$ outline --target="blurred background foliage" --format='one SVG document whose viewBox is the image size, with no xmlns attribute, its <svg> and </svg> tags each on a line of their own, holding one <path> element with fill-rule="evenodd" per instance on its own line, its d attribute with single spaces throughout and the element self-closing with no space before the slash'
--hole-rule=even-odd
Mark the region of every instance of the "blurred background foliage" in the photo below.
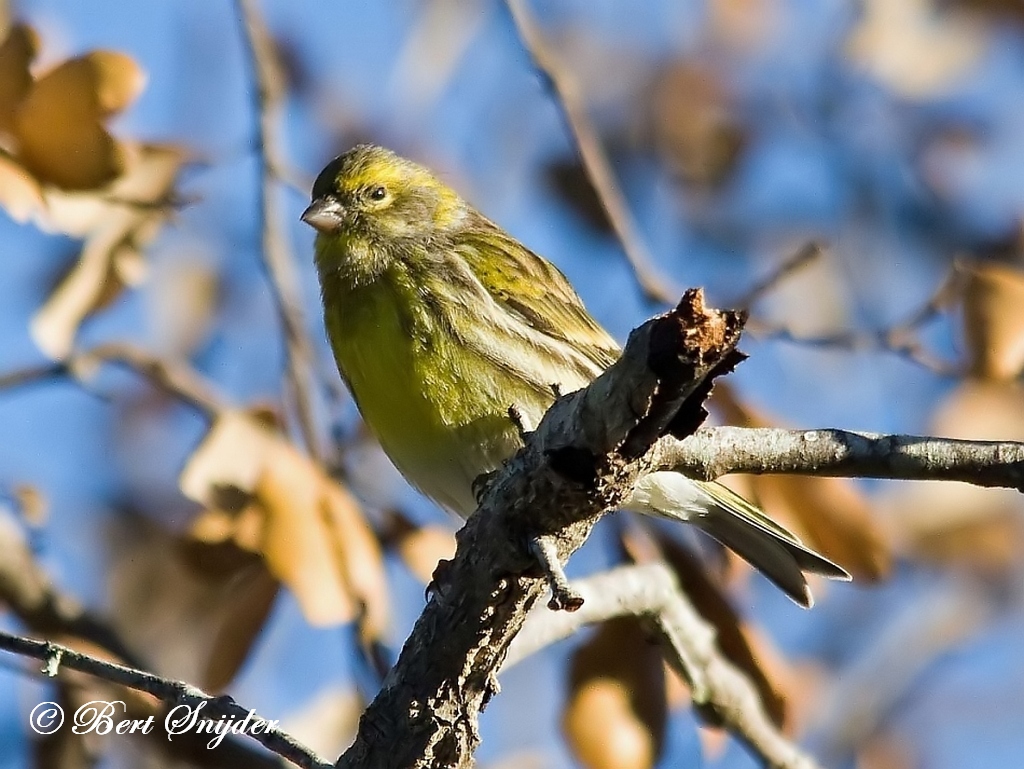
<svg viewBox="0 0 1024 769">
<path fill-rule="evenodd" d="M 620 338 L 686 285 L 705 285 L 714 305 L 751 305 L 746 363 L 715 393 L 715 419 L 734 424 L 776 424 L 1024 440 L 1024 229 L 1024 11 L 1017 0 L 690 0 L 534 2 L 548 76 L 540 76 L 507 7 L 490 0 L 263 2 L 21 0 L 0 11 L 0 605 L 3 628 L 36 633 L 233 695 L 327 755 L 338 755 L 418 613 L 431 570 L 453 548 L 453 521 L 407 488 L 365 432 L 334 371 L 320 321 L 309 231 L 298 222 L 312 177 L 333 155 L 368 139 L 429 164 L 477 206 L 567 273 L 596 317 Z M 863 769 L 1016 765 L 1024 753 L 1024 613 L 1022 505 L 1018 495 L 951 484 L 894 484 L 764 477 L 734 483 L 858 577 L 853 586 L 816 584 L 817 608 L 803 613 L 739 562 L 688 532 L 608 518 L 569 566 L 578 577 L 626 560 L 667 559 L 718 634 L 723 651 L 753 677 L 773 717 L 828 765 Z M 637 624 L 623 619 L 548 650 L 510 669 L 483 720 L 482 767 L 752 766 L 752 757 L 693 713 L 686 693 Z M 25 715 L 37 701 L 124 698 L 137 716 L 159 711 L 156 702 L 82 678 L 43 683 L 23 662 L 6 658 L 0 672 L 0 766 L 260 765 L 253 755 L 192 751 L 145 739 L 32 738 Z M 643 291 L 578 151 L 581 128 L 606 155 L 635 231 L 630 250 L 650 257 Z M 579 108 L 566 126 L 564 97 Z"/>
</svg>

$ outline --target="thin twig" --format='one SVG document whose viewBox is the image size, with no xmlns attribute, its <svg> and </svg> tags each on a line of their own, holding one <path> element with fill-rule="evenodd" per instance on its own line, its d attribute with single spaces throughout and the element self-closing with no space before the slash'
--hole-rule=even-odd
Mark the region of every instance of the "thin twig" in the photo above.
<svg viewBox="0 0 1024 769">
<path fill-rule="evenodd" d="M 748 308 L 764 295 L 772 290 L 781 282 L 818 259 L 823 255 L 824 249 L 821 243 L 816 241 L 812 241 L 807 243 L 780 264 L 767 275 L 756 283 L 745 293 L 734 302 L 735 306 L 739 308 Z"/>
<path fill-rule="evenodd" d="M 255 143 L 258 150 L 258 165 L 261 182 L 257 193 L 262 245 L 261 252 L 285 336 L 287 379 L 292 390 L 299 429 L 306 447 L 317 460 L 323 457 L 311 395 L 315 390 L 314 362 L 316 358 L 306 335 L 298 273 L 285 233 L 281 230 L 282 212 L 279 207 L 277 183 L 284 178 L 281 144 L 278 133 L 285 90 L 285 79 L 278 62 L 272 39 L 258 10 L 256 0 L 237 0 L 237 7 L 243 26 L 244 38 L 249 56 L 254 87 L 255 127 Z"/>
<path fill-rule="evenodd" d="M 849 330 L 817 336 L 798 336 L 788 328 L 755 318 L 749 319 L 746 328 L 749 333 L 763 340 L 788 342 L 805 346 L 851 351 L 876 351 L 893 353 L 942 377 L 959 377 L 966 373 L 963 364 L 942 359 L 929 352 L 919 340 L 918 329 L 941 313 L 948 305 L 956 286 L 957 277 L 955 273 L 951 273 L 928 300 L 904 320 L 891 326 L 875 330 Z"/>
<path fill-rule="evenodd" d="M 176 399 L 190 406 L 207 418 L 212 419 L 229 405 L 202 376 L 183 362 L 165 360 L 131 343 L 125 342 L 109 342 L 84 350 L 76 351 L 60 362 L 21 369 L 0 375 L 0 391 L 22 387 L 57 378 L 71 377 L 81 381 L 87 378 L 99 364 L 110 363 L 123 366 L 139 374 Z"/>
<path fill-rule="evenodd" d="M 788 329 L 773 326 L 752 318 L 748 325 L 752 335 L 762 340 L 786 342 L 808 347 L 855 352 L 874 351 L 894 354 L 939 376 L 953 378 L 964 375 L 964 368 L 961 364 L 940 358 L 929 352 L 916 337 L 910 335 L 904 327 L 900 326 L 874 331 L 849 331 L 817 336 L 798 336 Z"/>
<path fill-rule="evenodd" d="M 625 197 L 618 185 L 609 160 L 603 149 L 598 134 L 589 117 L 577 83 L 570 73 L 558 60 L 529 11 L 525 0 L 505 0 L 524 48 L 528 51 L 538 71 L 548 82 L 579 153 L 583 166 L 606 215 L 621 244 L 642 291 L 649 300 L 662 303 L 673 303 L 680 293 L 656 269 L 640 234 Z"/>
<path fill-rule="evenodd" d="M 0 603 L 23 623 L 35 632 L 47 635 L 73 636 L 108 650 L 132 665 L 141 665 L 142 661 L 131 651 L 118 632 L 99 617 L 84 608 L 75 598 L 58 590 L 36 559 L 14 517 L 0 514 Z"/>
<path fill-rule="evenodd" d="M 775 428 L 711 427 L 700 430 L 681 441 L 670 438 L 663 439 L 652 455 L 656 469 L 676 471 L 708 481 L 729 473 L 784 474 L 912 480 L 936 480 L 959 481 L 986 487 L 1005 487 L 1024 492 L 1024 442 L 975 441 L 907 435 L 890 435 L 854 432 L 832 429 L 798 430 Z"/>
<path fill-rule="evenodd" d="M 100 649 L 114 656 L 118 662 L 138 668 L 146 666 L 129 648 L 115 629 L 102 618 L 86 609 L 74 598 L 56 587 L 37 560 L 12 518 L 0 517 L 0 600 L 33 634 L 57 638 L 74 647 L 83 641 L 87 649 Z M 283 764 L 279 756 L 273 757 L 235 735 L 228 735 L 215 750 L 210 750 L 207 737 L 189 732 L 170 742 L 164 734 L 151 732 L 152 746 L 176 760 L 200 766 L 215 766 L 219 769 L 242 767 L 249 769 L 269 769 Z M 151 699 L 122 688 L 126 717 L 146 719 L 150 716 L 162 719 L 161 706 Z M 47 660 L 46 672 L 56 669 L 57 654 Z M 9 665 L 5 657 L 4 665 L 20 673 L 28 673 L 22 666 Z M 69 689 L 81 690 L 76 683 L 69 681 Z"/>
<path fill-rule="evenodd" d="M 244 719 L 266 721 L 227 696 L 215 697 L 187 683 L 157 676 L 151 673 L 93 657 L 62 645 L 28 638 L 0 631 L 0 648 L 24 656 L 41 660 L 45 663 L 43 672 L 53 677 L 62 667 L 78 671 L 139 691 L 147 693 L 172 706 L 186 706 L 192 710 L 201 709 L 202 717 L 214 719 L 223 718 L 239 723 Z M 333 765 L 290 736 L 268 723 L 266 730 L 254 730 L 246 733 L 269 750 L 306 769 L 329 769 Z"/>
<path fill-rule="evenodd" d="M 810 769 L 818 765 L 784 736 L 765 711 L 758 692 L 746 676 L 722 655 L 715 641 L 715 630 L 696 610 L 680 588 L 672 570 L 661 562 L 621 567 L 574 583 L 574 587 L 586 600 L 576 613 L 533 611 L 512 643 L 503 670 L 557 641 L 568 637 L 584 626 L 623 616 L 650 617 L 666 641 L 665 653 L 669 662 L 691 686 L 693 700 L 756 753 L 767 766 L 782 769 Z"/>
</svg>

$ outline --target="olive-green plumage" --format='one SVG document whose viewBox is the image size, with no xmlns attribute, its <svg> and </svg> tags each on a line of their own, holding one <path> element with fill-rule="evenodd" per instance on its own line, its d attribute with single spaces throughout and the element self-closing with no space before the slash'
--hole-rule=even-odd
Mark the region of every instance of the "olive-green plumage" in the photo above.
<svg viewBox="0 0 1024 769">
<path fill-rule="evenodd" d="M 332 161 L 317 178 L 304 220 L 317 230 L 316 264 L 321 283 L 325 323 L 340 372 L 353 394 L 363 417 L 403 476 L 427 495 L 465 517 L 475 509 L 472 482 L 481 474 L 497 468 L 522 445 L 507 409 L 514 404 L 532 428 L 554 400 L 553 385 L 567 393 L 584 386 L 618 357 L 619 347 L 588 313 L 564 275 L 467 204 L 426 169 L 378 146 L 360 145 Z M 626 508 L 693 523 L 738 552 L 801 604 L 811 605 L 803 571 L 848 579 L 845 571 L 801 545 L 795 537 L 723 486 L 692 481 L 676 474 L 655 473 L 642 480 Z"/>
</svg>

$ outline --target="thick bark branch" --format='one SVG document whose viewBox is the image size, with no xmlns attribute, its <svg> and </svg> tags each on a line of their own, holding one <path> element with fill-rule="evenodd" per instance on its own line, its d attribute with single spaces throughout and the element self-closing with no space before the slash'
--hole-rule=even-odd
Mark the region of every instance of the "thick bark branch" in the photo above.
<svg viewBox="0 0 1024 769">
<path fill-rule="evenodd" d="M 708 481 L 729 473 L 775 474 L 780 473 L 824 476 L 865 477 L 888 479 L 961 481 L 981 486 L 1011 488 L 1024 492 L 1024 442 L 973 441 L 905 435 L 885 435 L 837 430 L 794 430 L 771 428 L 712 427 L 702 429 L 684 440 L 663 439 L 651 454 L 656 469 L 676 471 Z"/>
<path fill-rule="evenodd" d="M 469 767 L 479 739 L 478 715 L 497 688 L 496 676 L 511 642 L 547 584 L 527 544 L 537 534 L 549 537 L 563 561 L 583 543 L 596 521 L 624 499 L 647 467 L 646 452 L 660 436 L 685 424 L 692 430 L 699 424 L 706 380 L 740 358 L 734 349 L 742 321 L 736 315 L 704 310 L 700 292 L 688 292 L 677 309 L 650 321 L 632 333 L 621 359 L 584 390 L 559 398 L 521 450 L 485 488 L 480 507 L 459 533 L 456 557 L 436 573 L 433 594 L 382 689 L 362 717 L 355 743 L 338 761 L 340 767 Z"/>
</svg>

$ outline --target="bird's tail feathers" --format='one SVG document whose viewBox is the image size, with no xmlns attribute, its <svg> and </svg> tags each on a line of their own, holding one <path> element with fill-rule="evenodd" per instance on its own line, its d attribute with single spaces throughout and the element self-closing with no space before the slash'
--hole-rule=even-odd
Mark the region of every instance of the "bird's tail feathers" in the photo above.
<svg viewBox="0 0 1024 769">
<path fill-rule="evenodd" d="M 740 556 L 769 579 L 799 605 L 809 609 L 814 601 L 807 584 L 805 574 L 812 573 L 831 579 L 848 581 L 851 577 L 844 569 L 803 545 L 796 536 L 774 521 L 742 497 L 721 484 L 689 481 L 697 488 L 696 498 L 683 505 L 666 504 L 665 497 L 653 504 L 650 499 L 643 512 L 653 511 L 661 517 L 685 521 L 694 525 Z"/>
</svg>

